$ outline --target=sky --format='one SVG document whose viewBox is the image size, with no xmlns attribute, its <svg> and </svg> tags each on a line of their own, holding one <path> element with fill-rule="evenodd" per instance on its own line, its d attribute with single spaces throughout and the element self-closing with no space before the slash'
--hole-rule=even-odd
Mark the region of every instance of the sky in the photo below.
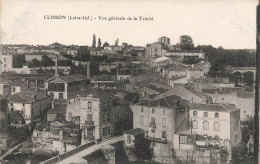
<svg viewBox="0 0 260 164">
<path fill-rule="evenodd" d="M 148 43 L 152 43 L 157 41 L 160 36 L 168 36 L 171 40 L 171 44 L 178 44 L 180 35 L 188 35 L 192 37 L 195 45 L 213 45 L 215 48 L 221 46 L 228 49 L 255 49 L 256 45 L 256 7 L 259 0 L 158 0 L 123 0 L 125 1 L 113 0 L 108 1 L 102 0 L 44 0 L 40 1 L 30 0 L 2 0 L 1 5 L 1 39 L 2 44 L 30 44 L 35 45 L 39 44 L 48 45 L 52 43 L 57 42 L 67 45 L 91 45 L 93 34 L 97 37 L 101 39 L 102 44 L 106 41 L 112 44 L 119 38 L 119 44 L 125 42 L 135 45 L 144 46 Z M 114 16 L 115 17 L 149 17 L 154 19 L 149 21 L 131 20 L 119 20 L 115 21 L 99 20 L 99 16 L 108 17 Z M 67 20 L 68 16 L 76 16 L 80 17 L 87 16 L 91 16 L 96 19 L 91 21 L 87 20 Z M 51 15 L 61 15 L 66 16 L 66 20 L 56 19 L 43 19 Z"/>
</svg>

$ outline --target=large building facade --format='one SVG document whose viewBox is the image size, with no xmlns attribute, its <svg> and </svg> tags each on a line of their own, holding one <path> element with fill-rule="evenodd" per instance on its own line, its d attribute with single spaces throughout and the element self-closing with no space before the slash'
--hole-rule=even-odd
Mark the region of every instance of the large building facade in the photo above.
<svg viewBox="0 0 260 164">
<path fill-rule="evenodd" d="M 237 108 L 233 105 L 208 104 L 197 104 L 193 103 L 195 104 L 191 104 L 190 113 L 189 112 L 190 118 L 191 123 L 192 121 L 192 133 L 204 136 L 210 136 L 214 138 L 215 137 L 222 139 L 222 140 L 229 139 L 233 145 L 239 143 L 241 140 L 240 119 L 240 109 Z"/>
</svg>

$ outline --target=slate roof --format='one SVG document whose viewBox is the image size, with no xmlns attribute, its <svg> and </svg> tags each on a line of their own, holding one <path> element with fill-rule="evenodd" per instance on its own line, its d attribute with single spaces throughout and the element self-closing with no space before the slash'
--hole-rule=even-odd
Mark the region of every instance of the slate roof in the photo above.
<svg viewBox="0 0 260 164">
<path fill-rule="evenodd" d="M 229 104 L 204 104 L 192 103 L 190 107 L 190 109 L 196 110 L 209 111 L 224 112 L 231 112 L 239 110 L 239 109 L 234 106 L 236 105 L 231 104 L 227 105 Z"/>
<path fill-rule="evenodd" d="M 67 83 L 70 82 L 84 81 L 88 79 L 87 77 L 80 74 L 75 74 L 77 75 L 73 75 L 61 76 L 56 76 L 51 78 L 45 81 L 49 81 L 52 80 L 56 78 L 61 80 Z"/>
<path fill-rule="evenodd" d="M 128 134 L 136 136 L 137 135 L 141 134 L 145 132 L 143 129 L 139 128 L 135 128 L 135 129 L 128 130 L 124 132 L 124 134 Z"/>
<path fill-rule="evenodd" d="M 36 101 L 39 100 L 41 100 L 45 98 L 45 91 L 21 91 L 23 92 L 19 92 L 11 96 L 8 100 L 9 102 L 14 103 L 32 103 L 34 102 L 33 98 L 34 100 L 34 95 L 36 95 Z"/>
</svg>

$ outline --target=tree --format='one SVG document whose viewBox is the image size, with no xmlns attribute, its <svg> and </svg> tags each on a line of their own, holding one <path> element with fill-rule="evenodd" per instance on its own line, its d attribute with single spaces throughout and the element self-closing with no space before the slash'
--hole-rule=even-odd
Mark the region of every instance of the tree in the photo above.
<svg viewBox="0 0 260 164">
<path fill-rule="evenodd" d="M 39 67 L 40 65 L 40 63 L 37 58 L 33 58 L 35 59 L 32 59 L 32 63 L 33 67 Z"/>
<path fill-rule="evenodd" d="M 43 55 L 42 58 L 41 65 L 44 67 L 51 66 L 55 65 L 55 62 L 49 57 L 47 55 Z"/>
<path fill-rule="evenodd" d="M 25 63 L 26 63 L 25 56 L 26 55 L 21 55 L 23 54 L 19 55 L 13 55 L 13 67 L 16 68 L 22 68 L 24 62 Z"/>
<path fill-rule="evenodd" d="M 106 41 L 103 45 L 103 47 L 105 47 L 109 46 L 109 43 L 107 42 Z"/>
<path fill-rule="evenodd" d="M 119 38 L 118 37 L 115 41 L 115 46 L 118 46 L 119 42 Z"/>
<path fill-rule="evenodd" d="M 243 81 L 244 79 L 244 83 L 248 86 L 253 86 L 254 80 L 254 73 L 250 71 L 248 71 L 243 74 L 244 76 Z"/>
<path fill-rule="evenodd" d="M 80 47 L 76 56 L 76 60 L 82 61 L 85 62 L 90 60 L 90 51 L 88 47 L 86 46 L 80 46 Z"/>
<path fill-rule="evenodd" d="M 97 47 L 96 46 L 96 38 L 95 34 L 93 34 L 92 47 L 93 48 Z"/>
<path fill-rule="evenodd" d="M 98 47 L 100 50 L 101 47 L 101 43 L 102 45 L 101 41 L 100 37 L 99 39 L 98 37 Z"/>
<path fill-rule="evenodd" d="M 133 152 L 137 158 L 139 158 L 141 160 L 150 160 L 154 157 L 154 153 L 153 148 L 150 148 L 151 144 L 151 142 L 145 139 L 141 139 L 143 140 L 139 142 L 135 142 L 134 144 L 134 148 Z"/>
<path fill-rule="evenodd" d="M 180 37 L 180 43 L 179 44 L 182 50 L 193 50 L 194 48 L 194 46 L 193 41 L 191 37 L 187 35 L 183 35 L 181 36 Z"/>
</svg>

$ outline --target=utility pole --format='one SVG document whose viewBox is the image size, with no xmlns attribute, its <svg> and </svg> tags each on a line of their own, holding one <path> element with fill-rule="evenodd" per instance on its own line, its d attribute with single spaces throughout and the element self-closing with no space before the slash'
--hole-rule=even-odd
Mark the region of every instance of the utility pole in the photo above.
<svg viewBox="0 0 260 164">
<path fill-rule="evenodd" d="M 256 26 L 257 31 L 256 38 L 256 68 L 255 91 L 255 115 L 254 119 L 255 129 L 255 134 L 254 139 L 255 137 L 254 150 L 254 163 L 258 163 L 260 161 L 259 144 L 259 112 L 260 104 L 259 99 L 260 99 L 259 95 L 260 89 L 260 81 L 259 77 L 260 73 L 260 36 L 260 0 L 259 1 L 259 3 L 257 7 L 256 20 L 257 28 Z"/>
</svg>

